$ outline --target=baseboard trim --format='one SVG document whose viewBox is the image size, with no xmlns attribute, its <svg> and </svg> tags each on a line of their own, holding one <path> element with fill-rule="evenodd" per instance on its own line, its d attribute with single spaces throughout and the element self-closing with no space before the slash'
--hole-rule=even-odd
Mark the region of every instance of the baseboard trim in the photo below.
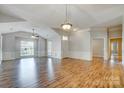
<svg viewBox="0 0 124 93">
<path fill-rule="evenodd" d="M 21 59 L 32 58 L 43 58 L 41 57 L 46 58 L 47 58 L 47 56 L 43 56 L 39 57 L 33 56 L 35 57 L 25 57 L 12 59 L 5 60 L 1 60 L 2 62 L 7 61 L 17 60 Z"/>
<path fill-rule="evenodd" d="M 93 60 L 80 59 L 78 58 L 67 57 L 61 59 L 69 59 L 78 60 L 90 62 Z"/>
</svg>

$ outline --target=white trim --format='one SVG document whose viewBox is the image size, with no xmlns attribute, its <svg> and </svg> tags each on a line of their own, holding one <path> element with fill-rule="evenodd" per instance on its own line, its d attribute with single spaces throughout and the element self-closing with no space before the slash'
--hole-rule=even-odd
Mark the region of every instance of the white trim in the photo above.
<svg viewBox="0 0 124 93">
<path fill-rule="evenodd" d="M 72 58 L 85 60 L 92 60 L 91 53 L 89 52 L 83 52 L 77 51 L 73 51 L 72 53 L 71 51 L 69 57 Z"/>
</svg>

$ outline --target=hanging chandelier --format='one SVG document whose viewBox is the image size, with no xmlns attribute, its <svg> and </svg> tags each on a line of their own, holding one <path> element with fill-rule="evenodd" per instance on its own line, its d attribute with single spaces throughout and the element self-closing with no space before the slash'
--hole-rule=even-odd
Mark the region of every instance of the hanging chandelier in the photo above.
<svg viewBox="0 0 124 93">
<path fill-rule="evenodd" d="M 65 16 L 65 20 L 64 24 L 61 24 L 62 29 L 66 31 L 71 30 L 72 26 L 72 25 L 69 21 L 68 9 L 68 5 L 66 3 L 65 9 L 66 7 Z"/>
</svg>

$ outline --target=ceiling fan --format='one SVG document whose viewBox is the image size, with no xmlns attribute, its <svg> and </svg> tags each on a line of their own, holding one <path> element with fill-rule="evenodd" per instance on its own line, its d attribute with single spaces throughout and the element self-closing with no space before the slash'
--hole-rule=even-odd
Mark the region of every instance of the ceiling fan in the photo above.
<svg viewBox="0 0 124 93">
<path fill-rule="evenodd" d="M 36 39 L 40 38 L 39 37 L 39 35 L 33 31 L 35 30 L 33 29 L 32 28 L 33 32 L 31 38 Z"/>
</svg>

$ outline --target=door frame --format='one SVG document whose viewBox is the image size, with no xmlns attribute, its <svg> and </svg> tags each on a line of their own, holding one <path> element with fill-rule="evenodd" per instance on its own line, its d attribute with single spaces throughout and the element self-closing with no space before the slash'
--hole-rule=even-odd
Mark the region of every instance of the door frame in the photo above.
<svg viewBox="0 0 124 93">
<path fill-rule="evenodd" d="M 92 59 L 93 57 L 93 47 L 94 49 L 93 44 L 93 40 L 103 40 L 103 57 L 101 57 L 101 58 L 105 59 L 105 42 L 104 38 L 93 38 L 92 43 Z"/>
<path fill-rule="evenodd" d="M 32 40 L 21 40 L 20 43 L 20 58 L 25 58 L 34 57 L 35 55 L 35 42 Z M 32 55 L 25 56 L 21 56 L 21 41 L 30 42 L 34 43 L 33 44 L 33 45 L 34 51 L 33 49 L 34 54 Z"/>
<path fill-rule="evenodd" d="M 111 53 L 112 55 L 111 50 L 111 46 L 112 40 L 120 40 L 121 42 L 121 50 L 119 47 L 118 49 L 119 55 L 117 56 L 121 56 L 120 59 L 122 60 L 122 38 L 110 38 L 109 41 L 110 42 L 109 45 L 109 59 L 111 59 Z"/>
</svg>

